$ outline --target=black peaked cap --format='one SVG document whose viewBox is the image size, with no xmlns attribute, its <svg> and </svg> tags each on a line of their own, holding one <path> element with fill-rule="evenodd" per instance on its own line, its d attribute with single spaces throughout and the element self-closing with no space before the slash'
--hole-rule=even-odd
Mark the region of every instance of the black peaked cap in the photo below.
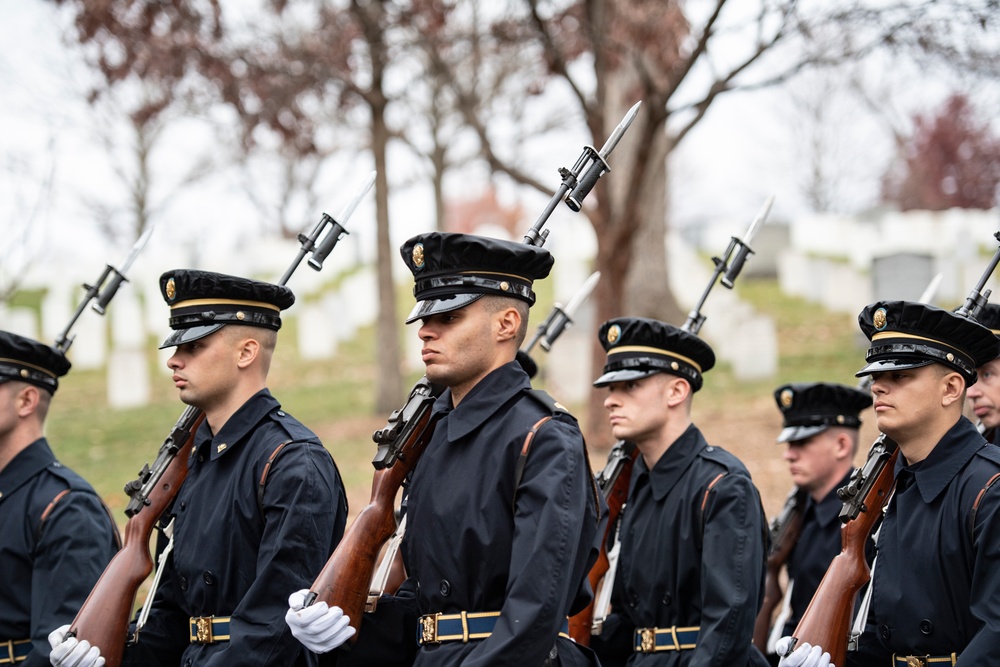
<svg viewBox="0 0 1000 667">
<path fill-rule="evenodd" d="M 163 342 L 161 349 L 197 340 L 213 333 L 227 324 L 237 324 L 277 330 L 281 327 L 280 311 L 289 308 L 295 301 L 293 293 L 287 287 L 230 275 L 204 271 L 179 269 L 163 273 L 160 278 L 161 294 L 171 310 L 169 324 L 176 331 Z"/>
<path fill-rule="evenodd" d="M 870 393 L 842 384 L 816 382 L 786 384 L 777 388 L 774 393 L 776 403 L 783 416 L 783 429 L 776 440 L 779 443 L 803 440 L 818 434 L 834 426 L 840 426 L 857 429 L 861 426 L 860 412 L 871 406 L 873 402 Z"/>
<path fill-rule="evenodd" d="M 696 335 L 660 321 L 651 319 L 622 317 L 610 320 L 602 324 L 598 333 L 599 339 L 608 356 L 601 376 L 594 382 L 594 386 L 601 387 L 611 383 L 637 379 L 661 372 L 677 375 L 689 381 L 693 391 L 698 391 L 703 385 L 702 375 L 715 365 L 715 356 L 710 346 Z"/>
<path fill-rule="evenodd" d="M 994 334 L 1000 336 L 1000 305 L 991 303 L 987 303 L 980 311 L 978 315 L 975 320 L 987 328 L 992 330 Z"/>
<path fill-rule="evenodd" d="M 401 256 L 414 277 L 414 295 L 418 302 L 407 318 L 406 323 L 435 314 L 457 310 L 488 294 L 513 297 L 534 305 L 535 295 L 532 289 L 533 281 L 547 277 L 554 261 L 548 250 L 536 246 L 469 234 L 432 232 L 418 235 L 405 242 L 400 249 Z"/>
<path fill-rule="evenodd" d="M 866 354 L 867 365 L 855 374 L 859 377 L 882 371 L 914 368 L 934 363 L 940 363 L 960 373 L 970 386 L 977 380 L 976 368 L 1000 354 L 1000 341 L 991 330 L 975 321 L 943 309 L 917 302 L 901 301 L 879 301 L 864 308 L 859 315 L 859 327 L 872 343 Z"/>
<path fill-rule="evenodd" d="M 58 377 L 64 376 L 71 369 L 71 363 L 62 352 L 55 348 L 20 335 L 0 330 L 0 382 L 15 380 L 26 382 L 47 390 L 52 395 L 58 387 Z"/>
</svg>

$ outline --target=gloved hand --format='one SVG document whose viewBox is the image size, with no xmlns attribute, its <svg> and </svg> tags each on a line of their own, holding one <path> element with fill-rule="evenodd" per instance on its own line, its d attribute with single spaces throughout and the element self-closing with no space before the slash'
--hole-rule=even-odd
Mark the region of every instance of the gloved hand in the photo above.
<svg viewBox="0 0 1000 667">
<path fill-rule="evenodd" d="M 48 640 L 52 649 L 50 653 L 50 662 L 55 667 L 103 667 L 105 660 L 100 654 L 100 647 L 90 645 L 88 641 L 80 641 L 74 637 L 65 637 L 71 626 L 67 624 L 59 627 L 48 635 Z"/>
<path fill-rule="evenodd" d="M 340 646 L 355 634 L 355 629 L 349 625 L 351 619 L 344 614 L 342 609 L 336 606 L 330 607 L 324 602 L 318 602 L 308 607 L 303 607 L 308 590 L 303 589 L 290 595 L 288 600 L 289 608 L 285 617 L 286 622 L 290 628 L 293 636 L 307 648 L 316 653 L 326 653 Z"/>
<path fill-rule="evenodd" d="M 779 662 L 779 667 L 835 667 L 830 661 L 830 655 L 822 650 L 821 646 L 812 646 L 807 643 L 801 643 L 790 655 L 785 655 L 792 642 L 792 637 L 782 637 L 775 645 L 776 653 L 782 657 Z"/>
</svg>

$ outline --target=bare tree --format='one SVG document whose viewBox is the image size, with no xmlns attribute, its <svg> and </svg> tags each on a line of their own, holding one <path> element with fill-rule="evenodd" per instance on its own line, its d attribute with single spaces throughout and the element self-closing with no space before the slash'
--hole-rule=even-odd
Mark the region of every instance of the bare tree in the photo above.
<svg viewBox="0 0 1000 667">
<path fill-rule="evenodd" d="M 598 321 L 622 314 L 649 315 L 676 322 L 684 318 L 667 285 L 665 264 L 666 184 L 667 157 L 703 119 L 719 98 L 732 92 L 778 85 L 809 68 L 835 65 L 884 51 L 929 62 L 948 61 L 951 68 L 968 72 L 996 72 L 999 57 L 990 43 L 997 36 L 994 15 L 987 0 L 919 1 L 890 5 L 858 1 L 807 4 L 794 0 L 754 3 L 714 0 L 704 3 L 686 3 L 675 0 L 581 0 L 556 3 L 546 0 L 512 0 L 497 12 L 487 33 L 499 44 L 486 54 L 528 64 L 525 76 L 541 82 L 555 78 L 573 101 L 563 114 L 582 117 L 596 146 L 605 138 L 627 107 L 641 98 L 644 110 L 611 160 L 615 173 L 595 188 L 595 201 L 585 210 L 599 241 L 595 268 L 603 274 L 595 295 Z M 525 167 L 499 153 L 487 130 L 497 113 L 497 102 L 475 85 L 478 79 L 460 76 L 462 63 L 456 58 L 449 61 L 466 121 L 479 132 L 484 157 L 494 170 L 542 191 L 551 190 L 530 176 Z M 589 441 L 610 442 L 596 395 L 588 411 Z M 594 342 L 594 364 L 603 363 L 602 349 Z M 447 56 L 449 51 L 439 46 L 436 51 Z M 452 45 L 452 51 L 461 55 L 463 49 Z"/>
</svg>

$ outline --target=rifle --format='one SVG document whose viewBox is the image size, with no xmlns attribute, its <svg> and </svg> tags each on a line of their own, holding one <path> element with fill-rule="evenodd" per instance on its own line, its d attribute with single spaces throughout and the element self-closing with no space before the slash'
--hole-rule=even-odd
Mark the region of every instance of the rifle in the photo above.
<svg viewBox="0 0 1000 667">
<path fill-rule="evenodd" d="M 893 470 L 898 454 L 897 444 L 882 433 L 871 448 L 865 465 L 853 472 L 848 485 L 837 491 L 844 504 L 839 516 L 844 524 L 841 529 L 842 550 L 833 560 L 794 632 L 788 652 L 800 641 L 820 646 L 830 654 L 832 664 L 844 665 L 850 634 L 855 601 L 858 591 L 870 580 L 870 569 L 865 558 L 865 544 L 880 517 L 894 486 Z"/>
<path fill-rule="evenodd" d="M 638 453 L 634 443 L 619 440 L 609 454 L 607 464 L 596 476 L 596 482 L 608 505 L 608 523 L 597 560 L 587 575 L 595 597 L 588 606 L 569 619 L 569 633 L 572 639 L 582 645 L 589 646 L 591 635 L 601 634 L 606 616 L 607 604 L 604 599 L 609 600 L 613 581 L 604 579 L 612 567 L 606 547 L 607 540 L 614 526 L 618 521 L 627 499 L 633 465 Z"/>
<path fill-rule="evenodd" d="M 779 573 L 789 556 L 800 535 L 803 521 L 802 513 L 805 501 L 805 492 L 798 488 L 792 488 L 780 513 L 772 522 L 769 528 L 771 543 L 766 562 L 765 592 L 762 606 L 756 618 L 753 635 L 753 643 L 761 652 L 766 654 L 768 637 L 774 610 L 784 596 L 779 583 Z"/>
<path fill-rule="evenodd" d="M 882 433 L 871 448 L 865 466 L 855 470 L 848 485 L 837 491 L 844 504 L 839 516 L 842 522 L 842 551 L 833 560 L 798 625 L 786 650 L 789 654 L 800 641 L 820 646 L 829 653 L 834 664 L 843 665 L 849 645 L 853 647 L 857 638 L 851 635 L 851 625 L 857 592 L 871 579 L 871 572 L 865 559 L 865 544 L 881 514 L 878 510 L 887 503 L 894 486 L 893 472 L 899 451 L 895 442 Z M 1000 246 L 987 267 L 956 314 L 974 319 L 986 304 L 991 291 L 983 288 L 1000 261 Z M 1000 232 L 996 232 L 993 237 L 1000 243 Z"/>
<path fill-rule="evenodd" d="M 552 346 L 567 327 L 573 325 L 573 316 L 581 304 L 588 298 L 599 279 L 601 272 L 593 272 L 565 307 L 557 302 L 544 322 L 539 326 L 535 335 L 526 347 L 518 350 L 516 359 L 529 378 L 534 378 L 538 369 L 536 364 L 529 353 L 540 340 L 543 349 L 550 352 Z M 394 593 L 406 578 L 405 569 L 397 556 L 406 527 L 406 519 L 404 515 L 393 533 L 370 583 L 365 610 L 370 613 L 376 609 L 380 597 L 387 591 Z"/>
<path fill-rule="evenodd" d="M 416 466 L 433 433 L 437 418 L 431 414 L 433 403 L 443 390 L 432 386 L 425 376 L 415 385 L 403 407 L 392 413 L 385 427 L 375 432 L 372 437 L 379 447 L 372 463 L 375 468 L 369 504 L 362 509 L 311 586 L 304 607 L 320 601 L 341 608 L 355 630 L 359 630 L 379 553 L 396 529 L 394 513 L 394 501 L 403 482 Z M 583 200 L 603 173 L 610 170 L 607 159 L 635 117 L 641 103 L 636 103 L 626 114 L 599 152 L 587 145 L 572 169 L 560 168 L 562 182 L 542 213 L 525 235 L 524 243 L 541 247 L 547 239 L 549 230 L 541 229 L 560 202 L 564 200 L 571 210 L 578 211 Z M 356 643 L 358 632 L 349 640 Z M 579 180 L 586 167 L 586 174 Z"/>
<path fill-rule="evenodd" d="M 140 628 L 130 637 L 128 631 L 129 621 L 139 587 L 152 570 L 153 565 L 149 550 L 149 541 L 156 523 L 172 503 L 186 476 L 195 433 L 206 416 L 201 410 L 188 405 L 161 446 L 152 465 L 144 465 L 137 479 L 126 484 L 125 491 L 130 499 L 125 511 L 127 517 L 124 545 L 108 565 L 75 618 L 67 636 L 75 636 L 100 648 L 106 667 L 118 667 L 121 663 L 126 644 L 137 641 Z M 343 225 L 374 182 L 374 172 L 341 214 L 340 222 L 324 213 L 320 221 L 309 235 L 299 234 L 301 250 L 278 284 L 284 285 L 307 253 L 315 251 L 317 242 L 329 225 L 329 231 L 320 246 L 328 253 L 347 232 Z M 319 271 L 324 255 L 313 268 Z"/>
<path fill-rule="evenodd" d="M 573 316 L 581 304 L 589 297 L 600 278 L 600 272 L 593 272 L 565 307 L 556 302 L 547 318 L 540 324 L 532 338 L 527 345 L 518 351 L 517 359 L 530 378 L 534 377 L 537 372 L 537 366 L 530 355 L 532 349 L 539 343 L 546 352 L 550 352 L 553 344 L 568 326 L 574 324 Z"/>
<path fill-rule="evenodd" d="M 153 232 L 155 225 L 150 225 L 134 244 L 122 265 L 120 270 L 108 264 L 93 285 L 84 283 L 85 294 L 67 325 L 57 337 L 54 348 L 65 354 L 69 349 L 76 337 L 69 335 L 71 330 L 90 302 L 96 298 L 96 302 L 92 307 L 94 311 L 101 315 L 105 315 L 107 307 L 116 294 L 122 283 L 127 281 L 126 274 L 136 258 L 145 246 Z"/>
<path fill-rule="evenodd" d="M 605 468 L 597 477 L 597 482 L 603 493 L 608 506 L 608 522 L 597 561 L 588 576 L 596 599 L 586 608 L 570 619 L 570 635 L 577 643 L 589 645 L 591 635 L 602 632 L 606 608 L 597 609 L 600 616 L 594 618 L 599 586 L 602 601 L 609 601 L 614 582 L 604 577 L 613 566 L 607 548 L 607 543 L 612 534 L 613 527 L 622 512 L 627 497 L 632 468 L 638 452 L 633 443 L 627 443 L 631 450 L 625 455 L 626 442 L 619 442 L 611 451 Z M 732 289 L 747 258 L 753 252 L 751 245 L 766 218 L 775 197 L 770 196 L 752 221 L 743 239 L 733 236 L 722 259 L 714 257 L 715 270 L 704 292 L 681 329 L 697 336 L 706 317 L 700 311 L 720 275 L 724 274 L 722 282 L 727 288 Z M 736 257 L 732 259 L 733 251 L 737 252 Z"/>
<path fill-rule="evenodd" d="M 728 289 L 732 289 L 748 257 L 754 252 L 751 246 L 759 230 L 766 220 L 774 199 L 773 195 L 767 199 L 757 215 L 752 221 L 743 239 L 733 236 L 728 247 L 722 258 L 716 257 L 711 258 L 716 268 L 701 297 L 689 314 L 687 319 L 681 329 L 697 336 L 706 318 L 700 311 L 717 280 L 722 276 L 721 283 Z"/>
</svg>

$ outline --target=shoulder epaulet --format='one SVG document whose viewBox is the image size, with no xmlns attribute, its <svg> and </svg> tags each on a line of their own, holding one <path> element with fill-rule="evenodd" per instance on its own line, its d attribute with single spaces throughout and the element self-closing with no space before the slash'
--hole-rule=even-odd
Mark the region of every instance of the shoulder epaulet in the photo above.
<svg viewBox="0 0 1000 667">
<path fill-rule="evenodd" d="M 544 407 L 547 411 L 554 415 L 559 413 L 572 416 L 568 409 L 553 398 L 553 397 L 543 390 L 535 389 L 531 389 L 524 392 Z"/>
</svg>

